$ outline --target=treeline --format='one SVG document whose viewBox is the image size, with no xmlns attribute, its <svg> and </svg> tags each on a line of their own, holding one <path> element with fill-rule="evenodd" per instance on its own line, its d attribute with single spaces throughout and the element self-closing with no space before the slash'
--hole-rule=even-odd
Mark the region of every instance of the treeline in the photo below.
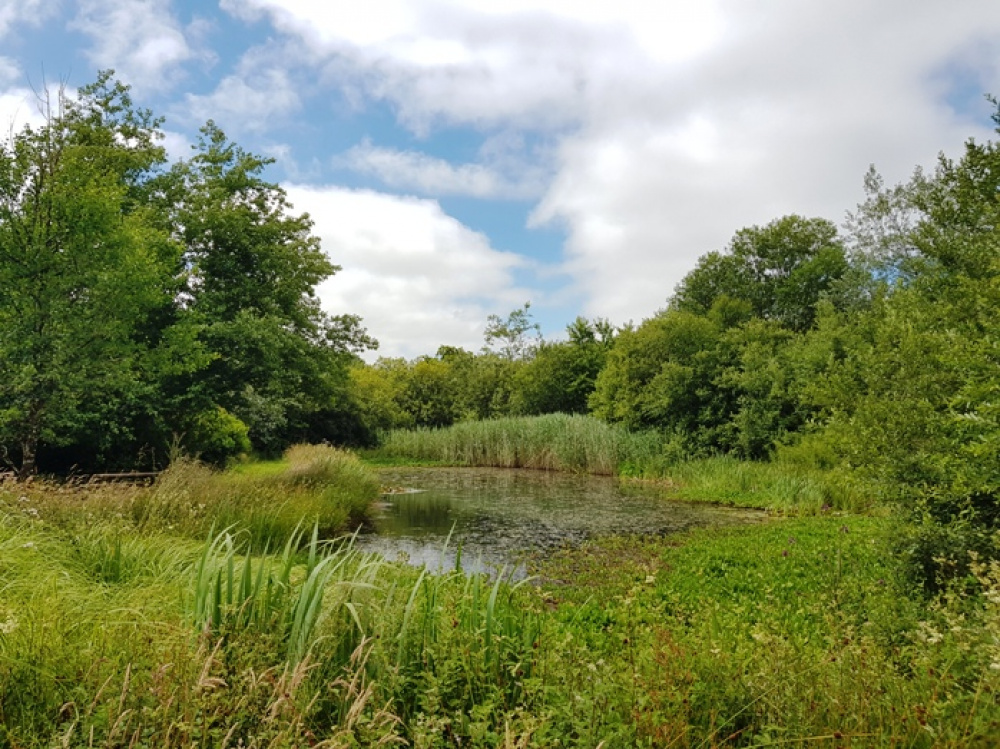
<svg viewBox="0 0 1000 749">
<path fill-rule="evenodd" d="M 362 419 L 370 430 L 418 426 L 440 427 L 462 420 L 555 412 L 589 413 L 605 421 L 667 434 L 691 457 L 724 454 L 754 460 L 778 459 L 864 478 L 880 499 L 902 504 L 920 521 L 907 551 L 928 582 L 944 571 L 967 570 L 969 550 L 995 556 L 1000 510 L 1000 145 L 970 141 L 957 161 L 942 156 L 932 172 L 917 171 L 903 184 L 887 187 L 873 169 L 866 177 L 867 200 L 849 215 L 843 230 L 823 219 L 789 216 L 738 231 L 725 249 L 705 255 L 675 290 L 664 309 L 638 325 L 615 330 L 602 321 L 576 320 L 561 343 L 534 338 L 527 305 L 505 320 L 491 319 L 485 348 L 478 353 L 446 348 L 411 362 L 386 359 L 350 371 Z"/>
<path fill-rule="evenodd" d="M 293 442 L 350 439 L 348 368 L 356 352 L 373 344 L 355 317 L 324 315 L 314 294 L 315 285 L 338 270 L 322 252 L 308 216 L 292 213 L 283 190 L 261 176 L 269 161 L 246 152 L 209 121 L 189 159 L 169 163 L 162 145 L 161 121 L 132 102 L 127 88 L 106 73 L 71 97 L 63 91 L 42 93 L 39 103 L 44 123 L 22 129 L 0 143 L 0 460 L 25 478 L 40 468 L 49 473 L 164 465 L 172 451 L 193 454 L 217 463 L 244 451 L 278 452 Z"/>
</svg>

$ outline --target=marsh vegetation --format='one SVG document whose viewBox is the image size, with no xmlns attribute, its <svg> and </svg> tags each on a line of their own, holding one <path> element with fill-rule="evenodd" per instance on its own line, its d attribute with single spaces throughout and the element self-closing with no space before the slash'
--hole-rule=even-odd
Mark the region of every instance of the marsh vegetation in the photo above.
<svg viewBox="0 0 1000 749">
<path fill-rule="evenodd" d="M 997 407 L 1000 328 L 1000 144 L 969 141 L 961 157 L 888 187 L 873 169 L 865 178 L 867 197 L 844 224 L 793 215 L 736 231 L 726 247 L 707 253 L 650 318 L 624 327 L 578 317 L 561 340 L 542 340 L 526 303 L 505 318 L 490 314 L 480 352 L 442 345 L 434 355 L 363 363 L 357 354 L 375 345 L 355 316 L 323 313 L 315 286 L 337 271 L 280 186 L 263 179 L 269 160 L 246 153 L 210 121 L 189 160 L 168 161 L 160 122 L 107 73 L 74 94 L 42 92 L 43 121 L 0 141 L 0 462 L 0 661 L 0 747 L 267 747 L 408 745 L 418 747 L 994 746 L 1000 729 L 1000 413 Z M 649 483 L 668 501 L 683 499 L 765 510 L 768 523 L 641 536 L 609 527 L 526 561 L 527 579 L 462 571 L 457 554 L 434 568 L 396 564 L 362 550 L 354 535 L 370 518 L 380 483 L 371 466 L 331 444 L 363 448 L 368 461 L 546 470 Z M 81 476 L 125 469 L 161 472 L 152 486 L 89 484 Z"/>
</svg>

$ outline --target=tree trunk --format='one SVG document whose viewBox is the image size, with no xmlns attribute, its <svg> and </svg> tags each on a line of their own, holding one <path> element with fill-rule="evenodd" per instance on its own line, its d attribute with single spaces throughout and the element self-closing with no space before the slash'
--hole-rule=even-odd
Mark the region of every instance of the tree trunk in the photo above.
<svg viewBox="0 0 1000 749">
<path fill-rule="evenodd" d="M 19 481 L 27 481 L 37 473 L 36 455 L 41 431 L 41 408 L 35 403 L 30 410 L 30 413 L 23 437 L 21 441 L 22 455 L 21 465 L 18 471 L 17 477 Z"/>
</svg>

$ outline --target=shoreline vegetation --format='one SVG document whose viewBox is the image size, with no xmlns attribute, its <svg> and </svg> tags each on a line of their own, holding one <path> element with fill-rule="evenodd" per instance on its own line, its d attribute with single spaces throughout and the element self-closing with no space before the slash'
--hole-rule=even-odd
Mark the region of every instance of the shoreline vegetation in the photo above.
<svg viewBox="0 0 1000 749">
<path fill-rule="evenodd" d="M 382 437 L 378 448 L 363 451 L 364 458 L 376 464 L 394 464 L 523 468 L 609 475 L 661 484 L 671 497 L 800 515 L 835 510 L 862 512 L 873 509 L 873 489 L 846 475 L 789 462 L 746 462 L 724 455 L 696 459 L 689 457 L 679 440 L 652 430 L 634 431 L 584 415 L 549 414 L 535 417 L 511 417 L 458 423 L 448 427 L 393 430 Z"/>
<path fill-rule="evenodd" d="M 296 446 L 280 462 L 244 464 L 221 473 L 184 459 L 173 464 L 152 487 L 112 486 L 78 487 L 34 482 L 0 487 L 0 746 L 337 747 L 386 745 L 535 747 L 562 746 L 988 746 L 1000 729 L 1000 569 L 995 563 L 974 565 L 972 576 L 937 597 L 926 599 L 907 576 L 897 548 L 906 526 L 899 516 L 858 506 L 820 506 L 791 468 L 715 460 L 677 463 L 674 495 L 704 499 L 728 485 L 732 504 L 771 504 L 781 516 L 764 525 L 700 530 L 666 538 L 608 536 L 532 561 L 533 578 L 519 584 L 456 572 L 436 575 L 354 551 L 348 531 L 379 493 L 377 477 L 359 458 L 331 447 Z M 543 463 L 560 454 L 577 455 L 566 422 L 550 419 L 537 425 L 544 434 L 558 426 L 567 444 L 526 462 Z M 386 440 L 395 461 L 405 460 L 400 437 Z M 455 435 L 432 436 L 452 446 Z M 639 466 L 634 455 L 618 465 Z"/>
<path fill-rule="evenodd" d="M 726 246 L 707 252 L 673 290 L 664 287 L 665 307 L 635 325 L 577 317 L 560 340 L 543 340 L 527 302 L 508 316 L 488 315 L 479 352 L 443 344 L 433 355 L 362 362 L 360 354 L 377 346 L 356 315 L 324 313 L 315 289 L 339 269 L 281 186 L 265 179 L 270 159 L 248 153 L 209 120 L 188 159 L 173 160 L 162 146 L 162 122 L 106 70 L 90 86 L 39 92 L 42 120 L 0 140 L 0 462 L 17 480 L 0 482 L 0 749 L 127 747 L 671 747 L 992 747 L 1000 734 L 1000 266 L 1000 143 L 968 140 L 962 153 L 891 187 L 873 168 L 864 178 L 866 200 L 839 226 L 824 218 L 789 215 L 737 230 Z M 768 509 L 773 522 L 659 538 L 609 536 L 536 560 L 532 582 L 413 569 L 358 552 L 351 539 L 379 494 L 377 462 L 518 467 L 591 473 L 658 482 L 668 496 Z M 163 471 L 151 486 L 58 484 L 36 476 Z M 365 461 L 329 444 L 375 449 Z M 281 461 L 239 464 L 247 454 Z"/>
</svg>

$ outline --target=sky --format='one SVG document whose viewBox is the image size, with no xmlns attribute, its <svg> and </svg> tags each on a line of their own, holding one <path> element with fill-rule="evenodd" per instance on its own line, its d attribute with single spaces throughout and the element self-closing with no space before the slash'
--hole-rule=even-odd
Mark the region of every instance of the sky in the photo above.
<svg viewBox="0 0 1000 749">
<path fill-rule="evenodd" d="M 505 315 L 527 302 L 547 338 L 558 339 L 575 316 L 639 322 L 664 307 L 677 284 L 705 252 L 724 249 L 735 231 L 793 213 L 841 222 L 863 198 L 863 175 L 873 163 L 889 184 L 906 179 L 917 165 L 932 168 L 939 153 L 957 156 L 968 137 L 983 141 L 995 135 L 986 93 L 1000 94 L 1000 3 L 995 0 L 530 0 L 365 0 L 0 0 L 0 133 L 37 121 L 35 93 L 46 86 L 81 86 L 109 67 L 132 88 L 135 101 L 164 117 L 165 144 L 173 159 L 187 158 L 200 126 L 210 118 L 243 148 L 275 159 L 266 176 L 284 188 L 297 212 L 309 212 L 324 249 L 341 270 L 317 289 L 326 311 L 359 315 L 381 346 L 367 357 L 432 355 L 441 344 L 479 350 L 488 314 Z"/>
</svg>

